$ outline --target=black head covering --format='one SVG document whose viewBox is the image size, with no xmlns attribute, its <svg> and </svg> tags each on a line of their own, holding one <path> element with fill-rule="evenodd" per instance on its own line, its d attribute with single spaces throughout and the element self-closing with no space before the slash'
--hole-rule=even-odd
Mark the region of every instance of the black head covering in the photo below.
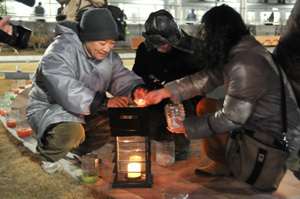
<svg viewBox="0 0 300 199">
<path fill-rule="evenodd" d="M 35 5 L 35 0 L 15 0 L 22 3 L 28 6 L 33 7 L 34 3 Z"/>
<path fill-rule="evenodd" d="M 154 49 L 154 45 L 163 45 L 167 43 L 171 44 L 174 47 L 187 52 L 193 52 L 190 48 L 190 40 L 185 32 L 179 28 L 174 18 L 168 11 L 164 10 L 158 10 L 160 11 L 152 12 L 148 18 L 145 23 L 145 30 L 147 31 L 142 33 L 143 37 L 145 37 L 145 44 L 148 50 L 150 50 Z M 184 40 L 189 43 L 182 44 L 183 39 Z M 188 39 L 188 41 L 185 40 Z"/>
<path fill-rule="evenodd" d="M 82 41 L 92 41 L 103 40 L 114 39 L 114 40 L 118 39 L 118 32 L 116 23 L 111 13 L 108 9 L 104 8 L 92 8 L 83 13 L 82 18 L 80 22 L 79 36 Z"/>
</svg>

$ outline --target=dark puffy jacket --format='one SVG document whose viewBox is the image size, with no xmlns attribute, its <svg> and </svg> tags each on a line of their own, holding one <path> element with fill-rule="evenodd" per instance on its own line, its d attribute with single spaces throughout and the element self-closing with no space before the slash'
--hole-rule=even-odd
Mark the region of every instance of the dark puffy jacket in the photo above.
<svg viewBox="0 0 300 199">
<path fill-rule="evenodd" d="M 184 120 L 184 125 L 186 133 L 189 139 L 199 139 L 217 133 L 225 133 L 243 127 L 251 130 L 269 134 L 279 139 L 283 139 L 282 130 L 281 103 L 281 92 L 280 81 L 276 67 L 269 52 L 251 35 L 247 35 L 242 37 L 241 41 L 230 50 L 230 62 L 221 69 L 213 71 L 202 70 L 194 74 L 169 83 L 165 85 L 166 89 L 171 93 L 173 101 L 179 102 L 188 99 L 197 95 L 204 95 L 211 92 L 219 86 L 225 85 L 226 93 L 222 109 L 208 115 L 191 117 Z M 287 94 L 286 98 L 287 102 L 287 120 L 288 124 L 287 139 L 291 155 L 296 154 L 300 148 L 300 112 L 297 106 L 294 95 L 284 73 L 284 78 Z"/>
</svg>

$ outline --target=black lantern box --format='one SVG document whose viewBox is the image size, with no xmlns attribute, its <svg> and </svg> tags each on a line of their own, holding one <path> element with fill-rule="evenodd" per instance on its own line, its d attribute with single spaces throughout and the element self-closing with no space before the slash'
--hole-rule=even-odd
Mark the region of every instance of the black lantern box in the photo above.
<svg viewBox="0 0 300 199">
<path fill-rule="evenodd" d="M 132 107 L 127 108 L 108 108 L 109 114 L 111 132 L 111 136 L 115 136 L 115 155 L 114 160 L 115 164 L 114 173 L 116 174 L 114 180 L 112 187 L 115 188 L 143 188 L 152 187 L 153 181 L 153 177 L 151 173 L 151 143 L 149 137 L 149 119 L 148 108 Z"/>
</svg>

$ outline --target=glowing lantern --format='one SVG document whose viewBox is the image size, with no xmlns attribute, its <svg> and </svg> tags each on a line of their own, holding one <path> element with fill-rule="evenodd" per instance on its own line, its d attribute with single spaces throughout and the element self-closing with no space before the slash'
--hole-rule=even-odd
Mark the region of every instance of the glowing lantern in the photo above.
<svg viewBox="0 0 300 199">
<path fill-rule="evenodd" d="M 143 188 L 152 187 L 153 177 L 151 173 L 151 145 L 149 137 L 149 116 L 147 108 L 131 107 L 129 108 L 109 108 L 111 135 L 116 137 L 115 142 L 115 156 L 114 160 L 115 164 L 114 173 L 116 174 L 114 180 L 112 187 L 115 188 Z"/>
</svg>

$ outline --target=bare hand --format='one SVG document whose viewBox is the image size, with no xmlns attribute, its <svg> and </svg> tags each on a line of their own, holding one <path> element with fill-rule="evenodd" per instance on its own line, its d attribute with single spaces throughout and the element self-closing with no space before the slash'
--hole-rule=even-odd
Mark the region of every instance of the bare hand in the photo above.
<svg viewBox="0 0 300 199">
<path fill-rule="evenodd" d="M 143 88 L 139 88 L 135 90 L 134 93 L 134 101 L 139 107 L 143 107 L 147 106 L 146 100 L 143 98 L 148 94 L 148 90 L 147 90 Z"/>
<path fill-rule="evenodd" d="M 120 97 L 113 97 L 108 100 L 107 108 L 108 107 L 128 107 L 128 97 L 122 96 L 118 96 Z"/>
<path fill-rule="evenodd" d="M 11 16 L 6 16 L 4 19 L 0 20 L 0 29 L 10 35 L 12 35 L 13 32 L 12 27 L 9 23 L 11 18 Z M 0 46 L 5 44 L 1 43 L 0 42 Z"/>
<path fill-rule="evenodd" d="M 145 97 L 146 100 L 148 105 L 154 104 L 158 104 L 162 99 L 171 97 L 171 95 L 167 89 L 163 88 L 162 89 L 156 90 L 154 90 L 148 93 Z"/>
<path fill-rule="evenodd" d="M 177 118 L 173 120 L 175 121 L 175 122 L 180 125 L 181 128 L 173 129 L 172 129 L 168 127 L 167 128 L 170 132 L 178 134 L 184 133 L 185 135 L 185 131 L 184 127 L 183 122 L 182 122 L 178 119 Z"/>
</svg>

